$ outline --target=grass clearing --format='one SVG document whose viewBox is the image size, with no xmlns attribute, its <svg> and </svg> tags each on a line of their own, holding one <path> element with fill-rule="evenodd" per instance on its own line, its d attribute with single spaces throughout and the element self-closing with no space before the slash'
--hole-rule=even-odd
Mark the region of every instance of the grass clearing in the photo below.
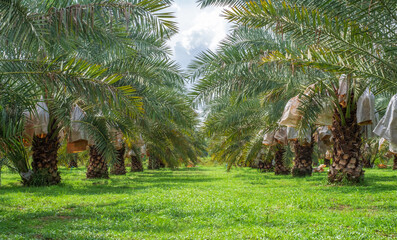
<svg viewBox="0 0 397 240">
<path fill-rule="evenodd" d="M 129 173 L 125 176 L 113 176 L 108 180 L 86 180 L 84 168 L 71 170 L 61 169 L 62 184 L 57 186 L 34 188 L 19 187 L 19 176 L 5 171 L 2 178 L 3 185 L 0 189 L 0 239 L 169 239 L 393 239 L 397 238 L 397 171 L 372 169 L 365 172 L 366 183 L 362 186 L 329 186 L 326 182 L 326 173 L 317 173 L 308 178 L 293 178 L 289 176 L 276 176 L 272 173 L 261 173 L 249 168 L 234 169 L 228 174 L 223 167 L 200 167 L 175 170 L 146 171 L 142 173 Z"/>
</svg>

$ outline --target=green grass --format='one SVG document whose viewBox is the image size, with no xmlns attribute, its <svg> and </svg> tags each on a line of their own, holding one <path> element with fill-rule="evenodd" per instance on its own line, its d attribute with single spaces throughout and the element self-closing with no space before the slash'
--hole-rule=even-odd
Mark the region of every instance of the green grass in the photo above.
<svg viewBox="0 0 397 240">
<path fill-rule="evenodd" d="M 202 167 L 193 169 L 150 171 L 142 173 L 129 173 L 125 176 L 113 176 L 108 180 L 85 180 L 85 169 L 69 171 L 61 168 L 63 181 L 62 185 L 39 188 L 19 187 L 17 174 L 3 173 L 3 185 L 0 189 L 0 239 L 185 239 L 372 239 L 390 239 L 397 238 L 397 171 L 388 170 L 366 170 L 366 183 L 362 186 L 329 186 L 326 182 L 326 173 L 316 174 L 312 177 L 295 179 L 289 176 L 275 176 L 271 173 L 260 173 L 252 169 L 234 169 L 229 174 L 222 167 Z"/>
</svg>

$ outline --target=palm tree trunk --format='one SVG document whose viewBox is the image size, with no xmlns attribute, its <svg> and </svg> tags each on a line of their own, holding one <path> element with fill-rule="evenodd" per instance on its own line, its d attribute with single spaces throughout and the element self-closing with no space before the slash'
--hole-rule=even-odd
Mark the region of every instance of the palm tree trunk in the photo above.
<svg viewBox="0 0 397 240">
<path fill-rule="evenodd" d="M 262 153 L 261 159 L 263 159 L 264 160 L 260 162 L 261 164 L 261 171 L 264 172 L 273 172 L 274 170 L 273 164 L 272 161 L 273 157 L 274 157 L 272 152 L 270 148 L 267 153 L 263 154 Z"/>
<path fill-rule="evenodd" d="M 273 166 L 271 160 L 270 161 L 266 160 L 263 162 L 263 168 L 260 170 L 263 172 L 270 172 L 274 171 Z"/>
<path fill-rule="evenodd" d="M 394 155 L 394 161 L 393 159 L 394 163 L 393 166 L 393 170 L 397 170 L 397 155 Z"/>
<path fill-rule="evenodd" d="M 332 183 L 346 180 L 350 182 L 355 183 L 362 181 L 364 177 L 363 165 L 361 160 L 361 131 L 360 127 L 357 123 L 356 110 L 357 106 L 352 106 L 350 113 L 350 118 L 346 118 L 346 124 L 342 125 L 341 118 L 337 110 L 335 110 L 332 127 L 331 129 L 334 140 L 333 151 L 333 161 L 328 174 L 328 180 Z M 343 108 L 343 114 L 346 115 L 346 108 Z"/>
<path fill-rule="evenodd" d="M 164 163 L 164 162 L 159 159 L 157 159 L 159 162 L 160 168 L 165 168 L 166 167 Z"/>
<path fill-rule="evenodd" d="M 77 153 L 73 153 L 69 162 L 69 168 L 77 168 L 78 166 L 78 165 L 77 161 L 78 157 Z"/>
<path fill-rule="evenodd" d="M 52 121 L 52 127 L 49 127 L 48 133 L 45 137 L 33 136 L 32 149 L 33 154 L 32 156 L 33 160 L 32 163 L 33 175 L 30 182 L 26 182 L 27 185 L 44 186 L 51 185 L 55 185 L 60 183 L 61 179 L 57 166 L 58 162 L 58 150 L 60 147 L 59 138 L 54 127 L 55 121 Z"/>
<path fill-rule="evenodd" d="M 325 164 L 328 168 L 331 164 L 331 159 L 329 159 L 325 157 L 324 160 L 324 166 Z"/>
<path fill-rule="evenodd" d="M 312 157 L 314 145 L 314 143 L 312 140 L 311 143 L 307 145 L 300 144 L 299 141 L 295 141 L 294 145 L 295 155 L 294 161 L 294 165 L 292 169 L 292 176 L 300 177 L 301 176 L 311 176 L 312 174 Z"/>
<path fill-rule="evenodd" d="M 131 156 L 131 172 L 143 172 L 143 167 L 142 163 L 138 158 L 137 156 Z"/>
<path fill-rule="evenodd" d="M 280 144 L 277 144 L 275 147 L 276 152 L 275 153 L 275 174 L 278 175 L 286 175 L 290 174 L 290 170 L 285 166 L 283 158 L 285 151 L 284 146 Z"/>
<path fill-rule="evenodd" d="M 366 168 L 372 168 L 371 160 L 370 156 L 364 156 L 362 157 L 363 167 Z"/>
<path fill-rule="evenodd" d="M 109 178 L 108 169 L 107 164 L 105 160 L 97 150 L 95 146 L 90 146 L 90 155 L 89 166 L 87 167 L 87 171 L 86 176 L 88 179 L 99 178 Z"/>
<path fill-rule="evenodd" d="M 111 169 L 111 174 L 118 175 L 126 175 L 125 159 L 124 158 L 125 151 L 125 147 L 120 148 L 122 149 L 117 150 L 117 162 L 113 164 L 112 168 Z"/>
<path fill-rule="evenodd" d="M 159 158 L 153 156 L 149 156 L 148 167 L 148 169 L 153 170 L 160 169 L 161 167 L 161 160 L 160 162 Z"/>
<path fill-rule="evenodd" d="M 263 168 L 263 163 L 259 161 L 258 163 L 256 160 L 252 160 L 254 161 L 251 161 L 249 165 L 251 166 L 248 166 L 254 169 L 258 169 L 259 167 L 259 169 Z"/>
</svg>

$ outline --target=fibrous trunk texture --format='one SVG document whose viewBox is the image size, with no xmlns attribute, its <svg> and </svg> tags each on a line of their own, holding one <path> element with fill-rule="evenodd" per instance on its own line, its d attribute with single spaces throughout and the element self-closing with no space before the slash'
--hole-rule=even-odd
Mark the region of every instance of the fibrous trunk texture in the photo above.
<svg viewBox="0 0 397 240">
<path fill-rule="evenodd" d="M 331 159 L 325 158 L 324 159 L 324 164 L 328 167 L 329 167 L 331 163 Z"/>
<path fill-rule="evenodd" d="M 59 139 L 57 135 L 54 131 L 49 131 L 48 134 L 43 137 L 34 136 L 32 144 L 33 159 L 32 163 L 33 175 L 30 181 L 25 183 L 28 185 L 42 186 L 51 185 L 55 185 L 60 183 L 61 179 L 57 166 L 58 161 L 57 157 L 57 153 L 60 146 Z"/>
<path fill-rule="evenodd" d="M 153 170 L 162 168 L 161 167 L 162 163 L 160 159 L 156 157 L 152 156 L 149 156 L 148 167 L 148 169 Z"/>
<path fill-rule="evenodd" d="M 295 153 L 295 157 L 293 163 L 293 167 L 291 172 L 293 177 L 294 176 L 298 176 L 296 177 L 305 176 L 311 176 L 313 171 L 312 166 L 312 157 L 314 144 L 312 141 L 310 144 L 304 145 L 300 143 L 298 142 L 300 141 L 295 141 L 294 146 Z"/>
<path fill-rule="evenodd" d="M 142 163 L 138 158 L 137 156 L 131 156 L 131 172 L 143 172 L 143 167 Z"/>
<path fill-rule="evenodd" d="M 89 179 L 98 178 L 109 178 L 108 169 L 106 161 L 98 151 L 95 146 L 90 146 L 90 156 L 89 165 L 87 169 L 86 177 Z"/>
<path fill-rule="evenodd" d="M 261 168 L 262 164 L 263 166 L 262 162 L 258 162 L 254 160 L 255 161 L 251 161 L 249 165 L 251 166 L 249 167 L 256 169 Z"/>
<path fill-rule="evenodd" d="M 69 168 L 77 168 L 78 166 L 77 162 L 78 156 L 75 152 L 74 155 L 73 153 L 69 162 Z"/>
<path fill-rule="evenodd" d="M 125 147 L 121 148 L 122 149 L 117 150 L 117 162 L 113 164 L 112 168 L 111 169 L 111 174 L 118 175 L 124 175 L 126 174 L 126 170 L 124 157 L 125 151 Z"/>
<path fill-rule="evenodd" d="M 397 170 L 397 155 L 394 155 L 394 159 L 393 170 Z"/>
<path fill-rule="evenodd" d="M 369 156 L 364 156 L 363 158 L 362 156 L 363 166 L 365 168 L 372 168 L 371 157 Z"/>
<path fill-rule="evenodd" d="M 283 158 L 285 151 L 284 146 L 280 144 L 278 144 L 275 148 L 276 152 L 275 153 L 275 174 L 278 175 L 288 175 L 290 174 L 290 170 L 285 166 Z"/>
<path fill-rule="evenodd" d="M 160 168 L 165 168 L 165 166 L 164 162 L 159 159 L 158 159 L 160 166 Z"/>
<path fill-rule="evenodd" d="M 328 174 L 328 179 L 330 183 L 346 181 L 353 183 L 361 182 L 364 178 L 364 174 L 360 151 L 362 142 L 361 137 L 361 131 L 360 127 L 357 123 L 356 110 L 357 106 L 352 106 L 350 113 L 350 118 L 346 118 L 346 124 L 343 125 L 339 114 L 337 110 L 335 110 L 331 131 L 334 138 L 333 153 L 333 161 Z M 346 108 L 343 108 L 343 113 L 346 117 Z"/>
<path fill-rule="evenodd" d="M 261 161 L 259 164 L 259 168 L 260 168 L 262 172 L 272 172 L 274 170 L 273 167 L 271 160 L 270 161 L 266 160 L 265 161 Z"/>
</svg>

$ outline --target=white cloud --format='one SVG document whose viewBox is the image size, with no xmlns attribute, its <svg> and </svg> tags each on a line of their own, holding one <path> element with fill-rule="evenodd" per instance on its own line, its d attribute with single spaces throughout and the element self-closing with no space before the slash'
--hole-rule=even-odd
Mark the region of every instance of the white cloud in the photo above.
<svg viewBox="0 0 397 240">
<path fill-rule="evenodd" d="M 210 7 L 203 9 L 198 8 L 195 1 L 184 1 L 176 1 L 171 9 L 175 13 L 179 27 L 179 33 L 172 38 L 169 43 L 174 51 L 175 58 L 179 61 L 184 61 L 180 63 L 183 65 L 189 64 L 187 62 L 194 58 L 194 54 L 197 54 L 197 50 L 201 51 L 207 49 L 215 50 L 218 44 L 226 35 L 229 27 L 227 21 L 219 15 L 222 13 L 222 8 L 212 8 Z M 179 59 L 178 56 L 184 56 L 183 59 Z"/>
</svg>

